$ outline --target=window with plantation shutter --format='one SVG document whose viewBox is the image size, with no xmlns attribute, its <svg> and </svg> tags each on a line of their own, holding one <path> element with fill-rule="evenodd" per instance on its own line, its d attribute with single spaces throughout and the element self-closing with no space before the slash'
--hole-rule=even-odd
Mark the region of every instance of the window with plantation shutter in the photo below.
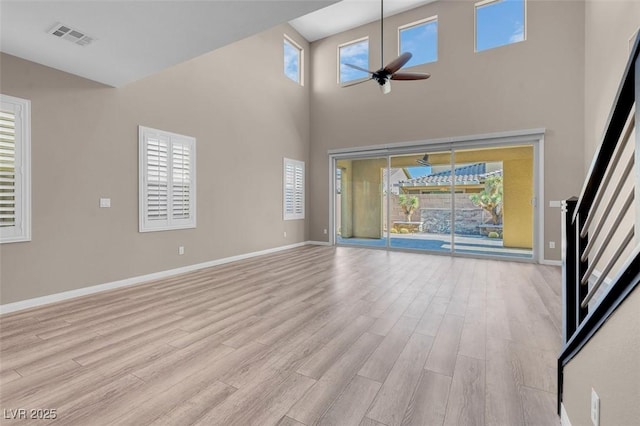
<svg viewBox="0 0 640 426">
<path fill-rule="evenodd" d="M 189 228 L 194 228 L 196 224 L 195 162 L 196 142 L 195 138 L 140 126 L 139 130 L 140 212 L 140 232 L 156 231 Z"/>
<path fill-rule="evenodd" d="M 283 196 L 284 202 L 284 220 L 304 219 L 305 211 L 305 167 L 304 162 L 285 158 L 284 161 L 284 192 Z"/>
<path fill-rule="evenodd" d="M 0 95 L 0 242 L 5 243 L 27 241 L 31 240 L 30 181 L 30 101 L 6 95 Z"/>
</svg>

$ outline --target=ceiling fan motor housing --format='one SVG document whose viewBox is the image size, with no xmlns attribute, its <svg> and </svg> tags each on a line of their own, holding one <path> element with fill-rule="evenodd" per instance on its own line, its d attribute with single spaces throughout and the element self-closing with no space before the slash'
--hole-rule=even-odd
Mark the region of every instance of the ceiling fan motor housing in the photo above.
<svg viewBox="0 0 640 426">
<path fill-rule="evenodd" d="M 382 86 L 388 82 L 391 76 L 391 74 L 383 70 L 380 70 L 372 75 L 372 78 L 376 80 L 378 84 Z"/>
</svg>

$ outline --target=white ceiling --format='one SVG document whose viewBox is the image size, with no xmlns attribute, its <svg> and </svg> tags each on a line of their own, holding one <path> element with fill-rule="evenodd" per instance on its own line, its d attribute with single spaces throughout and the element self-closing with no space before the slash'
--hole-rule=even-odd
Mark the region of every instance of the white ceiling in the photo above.
<svg viewBox="0 0 640 426">
<path fill-rule="evenodd" d="M 0 51 L 112 86 L 119 87 L 280 24 L 287 21 L 310 42 L 380 19 L 380 0 L 242 0 L 69 0 L 65 1 L 51 0 L 29 1 L 25 0 L 0 0 Z M 57 23 L 61 23 L 97 39 L 92 44 L 82 47 L 47 33 Z M 385 16 L 390 16 L 436 0 L 385 0 Z"/>
<path fill-rule="evenodd" d="M 315 41 L 380 19 L 380 0 L 344 0 L 290 21 L 291 25 L 304 37 L 309 41 Z M 384 17 L 391 16 L 437 0 L 385 0 L 384 5 Z"/>
<path fill-rule="evenodd" d="M 183 1 L 175 0 L 130 0 L 126 1 L 108 0 L 61 1 L 55 0 L 30 1 L 24 0 L 1 0 L 0 5 L 0 51 L 115 87 L 119 87 L 238 40 L 265 30 L 336 2 L 336 0 L 282 0 L 232 1 L 210 0 Z M 46 33 L 57 21 L 98 39 L 91 44 L 83 47 Z"/>
</svg>

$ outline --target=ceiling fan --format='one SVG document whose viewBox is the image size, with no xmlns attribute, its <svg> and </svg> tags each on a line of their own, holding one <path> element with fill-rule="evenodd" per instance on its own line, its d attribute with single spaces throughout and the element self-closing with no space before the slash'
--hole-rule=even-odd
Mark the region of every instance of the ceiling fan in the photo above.
<svg viewBox="0 0 640 426">
<path fill-rule="evenodd" d="M 371 71 L 351 64 L 345 63 L 344 65 L 354 69 L 362 71 L 370 74 L 370 78 L 365 80 L 343 85 L 342 87 L 348 87 L 363 83 L 370 80 L 375 80 L 379 84 L 383 94 L 388 94 L 391 90 L 390 80 L 398 80 L 400 81 L 428 79 L 431 75 L 427 73 L 405 72 L 397 72 L 412 58 L 412 53 L 408 52 L 403 53 L 398 57 L 385 66 L 384 63 L 384 53 L 383 12 L 384 8 L 383 4 L 383 0 L 381 0 L 380 38 L 381 46 L 381 68 L 376 71 Z"/>
</svg>

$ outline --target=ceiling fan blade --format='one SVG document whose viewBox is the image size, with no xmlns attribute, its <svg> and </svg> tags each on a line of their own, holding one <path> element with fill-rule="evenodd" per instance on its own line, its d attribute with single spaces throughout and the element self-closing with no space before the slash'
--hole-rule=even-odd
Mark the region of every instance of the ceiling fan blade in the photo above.
<svg viewBox="0 0 640 426">
<path fill-rule="evenodd" d="M 362 68 L 358 66 L 346 63 L 342 64 L 344 65 L 354 69 L 365 72 L 369 74 L 374 74 L 372 71 Z"/>
<path fill-rule="evenodd" d="M 367 82 L 371 80 L 371 78 L 370 78 L 363 80 L 359 80 L 354 82 L 343 84 L 341 86 L 342 88 L 354 86 L 360 84 Z"/>
<path fill-rule="evenodd" d="M 392 74 L 391 79 L 394 80 L 419 80 L 428 79 L 431 75 L 427 73 L 410 73 L 404 72 L 406 73 L 398 73 Z"/>
<path fill-rule="evenodd" d="M 410 52 L 403 53 L 397 58 L 388 64 L 382 69 L 389 74 L 393 74 L 401 68 L 411 59 L 412 55 Z"/>
</svg>

